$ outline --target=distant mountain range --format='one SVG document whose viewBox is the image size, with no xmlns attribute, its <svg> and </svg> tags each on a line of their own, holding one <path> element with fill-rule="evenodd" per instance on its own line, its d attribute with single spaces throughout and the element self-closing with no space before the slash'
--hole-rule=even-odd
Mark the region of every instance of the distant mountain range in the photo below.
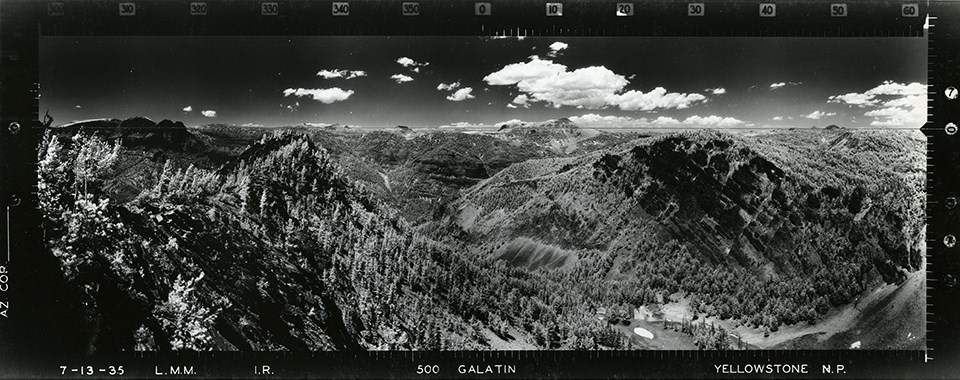
<svg viewBox="0 0 960 380">
<path fill-rule="evenodd" d="M 767 347 L 846 348 L 855 339 L 867 348 L 922 347 L 923 327 L 891 322 L 923 319 L 923 309 L 902 299 L 920 299 L 924 244 L 924 137 L 918 132 L 828 128 L 785 131 L 672 131 L 653 135 L 620 134 L 580 127 L 569 119 L 502 124 L 498 130 L 478 133 L 398 127 L 372 131 L 336 125 L 302 125 L 276 128 L 214 124 L 197 127 L 141 118 L 88 120 L 53 128 L 41 149 L 40 187 L 48 245 L 64 269 L 64 311 L 77 314 L 78 336 L 93 351 L 192 349 L 288 350 L 541 348 L 546 349 L 708 348 Z M 650 341 L 618 326 L 653 323 L 634 314 L 639 307 L 657 309 L 668 304 L 675 313 L 663 316 L 654 330 L 670 339 Z M 872 316 L 836 318 L 862 299 L 868 299 Z M 683 326 L 671 331 L 664 320 Z"/>
</svg>

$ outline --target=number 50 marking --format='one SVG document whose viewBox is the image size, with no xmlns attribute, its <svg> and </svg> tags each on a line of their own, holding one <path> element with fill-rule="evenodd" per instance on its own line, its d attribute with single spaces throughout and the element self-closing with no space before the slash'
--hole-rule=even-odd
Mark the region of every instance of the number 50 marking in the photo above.
<svg viewBox="0 0 960 380">
<path fill-rule="evenodd" d="M 847 17 L 847 4 L 843 3 L 839 3 L 837 4 L 831 4 L 830 13 L 831 17 Z"/>
</svg>

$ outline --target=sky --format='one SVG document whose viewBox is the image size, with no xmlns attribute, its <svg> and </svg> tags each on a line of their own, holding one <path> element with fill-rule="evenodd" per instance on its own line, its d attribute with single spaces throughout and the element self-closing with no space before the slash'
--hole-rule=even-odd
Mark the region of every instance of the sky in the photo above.
<svg viewBox="0 0 960 380">
<path fill-rule="evenodd" d="M 866 38 L 540 37 L 397 37 L 375 36 L 333 37 L 192 37 L 42 37 L 40 46 L 41 112 L 49 111 L 59 124 L 77 120 L 145 116 L 155 120 L 179 120 L 188 125 L 221 124 L 276 126 L 310 123 L 376 127 L 408 126 L 414 128 L 485 128 L 510 120 L 537 121 L 566 117 L 588 128 L 776 128 L 838 125 L 846 127 L 917 128 L 925 121 L 926 38 Z"/>
</svg>

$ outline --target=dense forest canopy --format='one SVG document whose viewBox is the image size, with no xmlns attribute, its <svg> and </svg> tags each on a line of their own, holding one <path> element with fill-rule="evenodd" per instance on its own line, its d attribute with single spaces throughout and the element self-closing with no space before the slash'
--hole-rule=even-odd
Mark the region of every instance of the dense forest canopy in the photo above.
<svg viewBox="0 0 960 380">
<path fill-rule="evenodd" d="M 719 321 L 775 333 L 782 326 L 817 323 L 831 310 L 853 302 L 884 283 L 898 284 L 922 267 L 923 177 L 922 137 L 899 131 L 837 129 L 745 134 L 707 131 L 628 137 L 580 130 L 567 120 L 479 135 L 445 132 L 408 136 L 396 131 L 363 133 L 289 128 L 279 132 L 224 126 L 192 129 L 167 121 L 144 128 L 117 119 L 100 128 L 53 128 L 40 146 L 38 184 L 48 248 L 60 261 L 77 327 L 90 351 L 147 350 L 347 350 L 357 349 L 454 350 L 514 347 L 546 349 L 625 349 L 654 347 L 625 328 L 637 322 L 637 310 L 681 300 L 690 307 L 691 317 L 661 326 L 687 338 L 691 349 L 745 348 Z"/>
</svg>

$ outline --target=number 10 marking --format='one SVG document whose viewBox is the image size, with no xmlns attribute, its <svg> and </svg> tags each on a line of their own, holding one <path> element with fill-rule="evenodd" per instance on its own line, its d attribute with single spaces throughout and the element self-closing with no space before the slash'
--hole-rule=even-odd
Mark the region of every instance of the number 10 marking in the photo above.
<svg viewBox="0 0 960 380">
<path fill-rule="evenodd" d="M 563 3 L 546 3 L 546 16 L 563 16 Z"/>
</svg>

